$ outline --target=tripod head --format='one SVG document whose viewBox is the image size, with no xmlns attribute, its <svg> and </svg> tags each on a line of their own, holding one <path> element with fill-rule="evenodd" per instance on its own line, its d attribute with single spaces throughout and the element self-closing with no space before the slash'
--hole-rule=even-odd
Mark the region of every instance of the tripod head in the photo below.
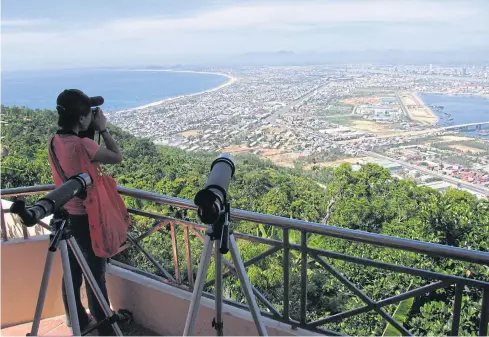
<svg viewBox="0 0 489 337">
<path fill-rule="evenodd" d="M 198 206 L 198 215 L 203 223 L 212 225 L 212 233 L 211 237 L 214 239 L 220 238 L 221 242 L 220 253 L 225 254 L 229 251 L 228 246 L 228 239 L 229 235 L 228 222 L 230 214 L 230 205 L 227 199 L 227 192 L 231 179 L 234 175 L 235 167 L 230 155 L 223 153 L 215 159 L 211 166 L 211 171 L 204 188 L 197 193 L 194 199 L 195 206 Z"/>
<path fill-rule="evenodd" d="M 34 226 L 38 221 L 58 211 L 63 205 L 74 197 L 83 194 L 92 183 L 90 176 L 86 173 L 82 173 L 68 179 L 65 183 L 49 193 L 45 196 L 37 201 L 33 206 L 26 208 L 24 200 L 17 200 L 11 205 L 10 209 L 11 213 L 17 214 L 20 218 L 23 224 L 28 227 Z"/>
</svg>

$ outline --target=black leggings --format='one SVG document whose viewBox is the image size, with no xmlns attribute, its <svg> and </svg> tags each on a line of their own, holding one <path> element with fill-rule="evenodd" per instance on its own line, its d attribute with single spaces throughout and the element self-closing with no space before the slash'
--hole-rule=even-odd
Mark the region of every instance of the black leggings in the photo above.
<svg viewBox="0 0 489 337">
<path fill-rule="evenodd" d="M 95 255 L 92 248 L 89 228 L 88 215 L 70 215 L 71 225 L 71 231 L 91 271 L 108 304 L 109 302 L 107 292 L 105 276 L 106 266 L 106 259 Z M 81 267 L 68 244 L 68 251 L 77 311 L 81 330 L 85 328 L 89 320 L 80 298 L 80 293 L 83 273 Z M 87 295 L 88 305 L 90 312 L 97 322 L 106 318 L 105 314 L 89 284 L 85 278 L 86 291 Z M 67 320 L 71 327 L 71 322 L 64 280 L 63 276 L 62 290 L 62 294 Z M 108 324 L 105 324 L 98 328 L 99 334 L 104 335 L 113 335 L 113 331 Z"/>
</svg>

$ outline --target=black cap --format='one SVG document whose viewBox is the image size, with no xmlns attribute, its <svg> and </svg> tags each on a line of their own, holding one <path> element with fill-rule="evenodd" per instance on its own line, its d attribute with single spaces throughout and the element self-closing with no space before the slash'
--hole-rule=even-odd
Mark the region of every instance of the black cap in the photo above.
<svg viewBox="0 0 489 337">
<path fill-rule="evenodd" d="M 101 105 L 104 103 L 103 97 L 99 96 L 90 97 L 88 96 L 80 90 L 76 89 L 66 89 L 58 95 L 57 100 L 57 108 L 68 111 L 74 110 L 85 109 Z"/>
</svg>

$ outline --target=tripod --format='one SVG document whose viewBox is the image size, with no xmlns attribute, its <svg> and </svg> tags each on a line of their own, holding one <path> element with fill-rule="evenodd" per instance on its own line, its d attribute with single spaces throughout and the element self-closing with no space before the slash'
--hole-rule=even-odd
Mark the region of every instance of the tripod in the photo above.
<svg viewBox="0 0 489 337">
<path fill-rule="evenodd" d="M 195 285 L 184 330 L 184 336 L 192 335 L 194 329 L 203 289 L 209 266 L 212 250 L 215 242 L 215 305 L 216 317 L 211 324 L 217 331 L 217 336 L 223 336 L 222 305 L 222 258 L 221 254 L 227 252 L 227 244 L 229 239 L 232 259 L 250 310 L 257 329 L 260 336 L 266 336 L 267 334 L 259 309 L 252 291 L 251 285 L 246 272 L 244 265 L 240 256 L 232 230 L 229 230 L 228 224 L 231 204 L 227 203 L 224 212 L 221 213 L 218 220 L 211 228 L 207 230 Z"/>
<path fill-rule="evenodd" d="M 27 336 L 37 336 L 47 289 L 54 257 L 59 246 L 61 253 L 62 263 L 70 316 L 72 325 L 73 335 L 78 336 L 85 335 L 102 325 L 107 323 L 111 324 L 113 329 L 118 336 L 122 336 L 122 333 L 116 322 L 116 317 L 113 313 L 103 295 L 75 239 L 71 234 L 69 214 L 62 208 L 54 213 L 50 224 L 54 232 L 50 236 L 51 241 L 47 256 L 34 318 L 31 333 Z M 104 311 L 106 318 L 81 333 L 76 306 L 73 284 L 67 246 L 67 241 L 81 268 L 86 280 L 94 292 L 99 303 Z"/>
</svg>

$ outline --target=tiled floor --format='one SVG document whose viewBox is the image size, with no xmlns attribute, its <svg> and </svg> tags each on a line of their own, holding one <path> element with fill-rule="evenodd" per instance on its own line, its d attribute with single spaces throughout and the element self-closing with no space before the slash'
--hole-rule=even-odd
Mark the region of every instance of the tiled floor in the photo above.
<svg viewBox="0 0 489 337">
<path fill-rule="evenodd" d="M 72 336 L 71 330 L 65 324 L 65 315 L 61 316 L 48 318 L 41 321 L 38 333 L 39 336 Z M 129 324 L 119 324 L 124 336 L 153 336 L 157 335 L 156 333 L 134 322 Z M 24 336 L 31 331 L 32 322 L 1 329 L 0 336 Z"/>
<path fill-rule="evenodd" d="M 65 316 L 57 316 L 59 317 L 48 318 L 41 321 L 39 328 L 38 334 L 41 336 L 70 336 L 72 335 L 70 330 L 65 324 L 64 320 Z M 32 322 L 23 324 L 2 329 L 0 334 L 3 336 L 24 336 L 31 331 Z"/>
</svg>

